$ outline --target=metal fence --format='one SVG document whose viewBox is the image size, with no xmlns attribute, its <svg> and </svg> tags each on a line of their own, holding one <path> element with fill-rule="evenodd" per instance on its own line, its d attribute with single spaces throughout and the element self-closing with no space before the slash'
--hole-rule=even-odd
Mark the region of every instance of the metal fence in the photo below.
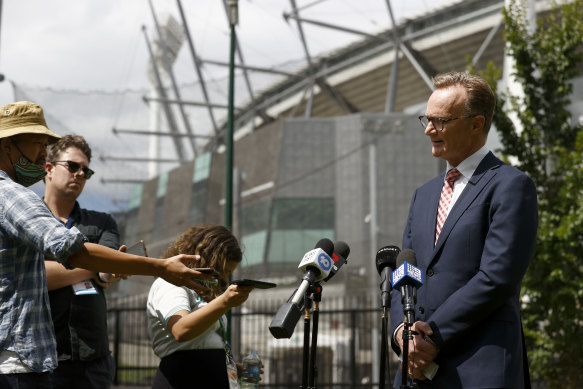
<svg viewBox="0 0 583 389">
<path fill-rule="evenodd" d="M 369 388 L 378 383 L 378 371 L 373 371 L 373 366 L 378 366 L 380 338 L 380 312 L 377 299 L 371 296 L 351 296 L 349 297 L 323 298 L 319 305 L 318 331 L 308 331 L 310 341 L 316 333 L 317 341 L 316 376 L 317 388 Z M 259 301 L 247 301 L 241 309 L 233 311 L 231 315 L 232 344 L 236 359 L 240 362 L 251 349 L 257 350 L 264 366 L 261 387 L 279 389 L 300 387 L 304 370 L 303 364 L 305 353 L 304 340 L 305 316 L 299 319 L 293 334 L 290 339 L 275 339 L 267 328 L 283 301 L 263 299 Z M 120 301 L 111 302 L 108 315 L 111 346 L 117 366 L 115 385 L 150 386 L 159 361 L 152 351 L 147 331 L 146 306 L 146 295 Z M 394 374 L 397 362 L 393 359 L 390 366 L 390 375 Z M 313 329 L 314 319 L 313 309 L 308 322 Z"/>
</svg>

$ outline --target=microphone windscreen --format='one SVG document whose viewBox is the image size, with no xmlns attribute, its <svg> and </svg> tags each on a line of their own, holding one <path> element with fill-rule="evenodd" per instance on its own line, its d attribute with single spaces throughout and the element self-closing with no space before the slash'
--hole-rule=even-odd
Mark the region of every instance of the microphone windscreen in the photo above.
<svg viewBox="0 0 583 389">
<path fill-rule="evenodd" d="M 404 249 L 399 253 L 397 257 L 396 266 L 397 268 L 402 265 L 405 261 L 414 266 L 418 266 L 417 265 L 416 255 L 414 251 L 410 249 Z"/>
<path fill-rule="evenodd" d="M 347 260 L 348 257 L 350 252 L 350 249 L 346 242 L 342 241 L 338 241 L 333 244 L 334 249 L 334 253 L 338 254 L 346 260 Z"/>
<path fill-rule="evenodd" d="M 330 256 L 332 256 L 334 251 L 334 245 L 332 241 L 326 238 L 322 238 L 324 239 L 319 240 L 316 245 L 315 248 L 320 248 Z"/>
<path fill-rule="evenodd" d="M 400 251 L 398 247 L 393 245 L 389 245 L 381 248 L 377 252 L 375 260 L 377 270 L 380 274 L 384 268 L 388 266 L 392 269 L 391 271 L 395 269 L 396 267 L 397 256 L 399 255 Z"/>
</svg>

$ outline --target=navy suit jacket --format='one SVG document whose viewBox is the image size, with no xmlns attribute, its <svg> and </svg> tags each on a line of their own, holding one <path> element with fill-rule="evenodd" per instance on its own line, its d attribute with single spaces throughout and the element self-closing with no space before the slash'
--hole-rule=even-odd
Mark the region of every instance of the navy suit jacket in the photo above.
<svg viewBox="0 0 583 389">
<path fill-rule="evenodd" d="M 534 250 L 538 220 L 537 194 L 534 184 L 528 176 L 496 158 L 492 153 L 488 153 L 480 163 L 447 217 L 438 241 L 434 246 L 437 208 L 444 179 L 443 174 L 417 189 L 412 199 L 402 247 L 415 250 L 418 266 L 424 274 L 425 282 L 417 291 L 416 320 L 428 322 L 434 331 L 432 338 L 440 350 L 435 362 L 440 366 L 433 380 L 419 381 L 419 388 L 523 388 L 525 384 L 524 374 L 527 370 L 520 315 L 520 285 Z M 392 291 L 391 335 L 403 319 L 400 291 Z M 402 379 L 398 371 L 394 386 L 399 387 Z M 397 345 L 393 342 L 393 348 L 400 353 Z"/>
</svg>

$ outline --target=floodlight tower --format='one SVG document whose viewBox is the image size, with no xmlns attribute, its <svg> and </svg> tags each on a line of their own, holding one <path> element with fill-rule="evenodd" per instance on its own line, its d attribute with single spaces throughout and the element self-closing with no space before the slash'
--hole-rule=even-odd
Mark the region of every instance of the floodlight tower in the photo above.
<svg viewBox="0 0 583 389">
<path fill-rule="evenodd" d="M 165 96 L 164 87 L 162 80 L 166 80 L 170 77 L 171 67 L 175 62 L 184 40 L 184 34 L 181 25 L 169 14 L 164 17 L 165 21 L 160 27 L 163 41 L 157 40 L 154 41 L 156 47 L 152 51 L 152 58 L 148 71 L 148 77 L 151 83 L 150 97 L 149 101 L 150 113 L 150 130 L 155 133 L 161 131 L 161 113 L 163 108 L 166 115 L 166 121 L 172 133 L 177 133 L 177 126 L 173 114 L 172 109 Z M 160 145 L 160 137 L 156 134 L 150 134 L 148 174 L 149 178 L 153 178 L 159 174 Z M 183 160 L 181 142 L 181 138 L 175 136 L 174 141 L 178 153 L 179 159 Z"/>
</svg>

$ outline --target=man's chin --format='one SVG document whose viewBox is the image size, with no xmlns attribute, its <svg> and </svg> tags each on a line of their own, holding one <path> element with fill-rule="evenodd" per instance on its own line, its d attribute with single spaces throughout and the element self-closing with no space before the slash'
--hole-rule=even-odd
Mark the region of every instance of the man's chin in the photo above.
<svg viewBox="0 0 583 389">
<path fill-rule="evenodd" d="M 69 194 L 75 195 L 76 197 L 80 195 L 83 189 L 83 187 L 79 184 L 70 184 L 69 187 L 69 191 L 68 189 Z"/>
</svg>

